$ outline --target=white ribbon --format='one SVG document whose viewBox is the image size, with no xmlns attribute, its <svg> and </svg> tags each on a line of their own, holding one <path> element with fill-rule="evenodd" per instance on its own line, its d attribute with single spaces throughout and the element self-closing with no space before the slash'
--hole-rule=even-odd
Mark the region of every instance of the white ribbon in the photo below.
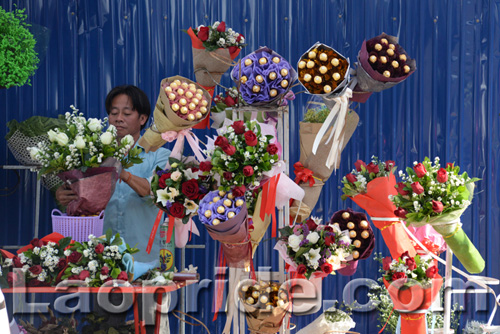
<svg viewBox="0 0 500 334">
<path fill-rule="evenodd" d="M 331 148 L 325 164 L 329 169 L 332 165 L 336 166 L 339 159 L 345 137 L 341 136 L 344 127 L 348 109 L 349 99 L 352 95 L 352 90 L 348 87 L 343 95 L 335 98 L 332 100 L 336 103 L 331 110 L 327 118 L 320 129 L 315 139 L 313 146 L 312 153 L 315 154 L 323 137 L 331 125 L 333 126 L 333 130 L 324 145 L 328 144 L 333 137 L 333 140 Z"/>
<path fill-rule="evenodd" d="M 396 217 L 370 217 L 372 221 L 400 221 L 400 218 Z"/>
</svg>

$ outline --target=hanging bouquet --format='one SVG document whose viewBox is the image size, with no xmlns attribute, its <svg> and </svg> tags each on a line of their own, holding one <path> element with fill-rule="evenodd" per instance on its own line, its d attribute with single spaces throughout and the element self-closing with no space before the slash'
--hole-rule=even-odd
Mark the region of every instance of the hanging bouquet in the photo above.
<svg viewBox="0 0 500 334">
<path fill-rule="evenodd" d="M 443 282 L 442 278 L 438 273 L 438 269 L 432 259 L 425 260 L 418 255 L 411 257 L 406 251 L 398 258 L 394 260 L 387 256 L 383 261 L 383 268 L 384 272 L 383 279 L 385 285 L 394 304 L 394 309 L 400 313 L 401 317 L 401 333 L 411 333 L 422 334 L 426 333 L 426 318 L 421 316 L 431 305 L 437 296 L 441 287 Z"/>
<path fill-rule="evenodd" d="M 352 254 L 354 249 L 347 231 L 342 232 L 337 226 L 322 225 L 320 219 L 314 218 L 291 227 L 285 227 L 279 230 L 280 234 L 280 239 L 276 245 L 275 248 L 289 266 L 289 271 L 295 272 L 299 275 L 304 275 L 308 280 L 311 276 L 320 277 L 324 277 L 330 274 L 334 275 L 336 270 L 340 269 L 346 266 L 346 262 L 352 259 Z"/>
<path fill-rule="evenodd" d="M 397 208 L 394 213 L 408 223 L 418 227 L 429 223 L 437 232 L 441 234 L 447 244 L 467 270 L 472 273 L 478 273 L 484 270 L 485 263 L 480 254 L 461 228 L 460 217 L 470 204 L 473 197 L 474 183 L 480 179 L 469 177 L 466 172 L 459 174 L 460 168 L 452 163 L 447 163 L 445 168 L 441 167 L 438 157 L 432 163 L 428 157 L 421 163 L 415 162 L 414 167 L 406 169 L 407 175 L 400 170 L 401 182 L 394 186 L 397 192 L 391 199 Z"/>
<path fill-rule="evenodd" d="M 398 194 L 395 188 L 396 182 L 394 174 L 395 168 L 395 164 L 393 160 L 382 161 L 373 156 L 372 161 L 368 164 L 361 160 L 356 161 L 354 170 L 342 179 L 343 191 L 342 199 L 350 198 L 370 215 L 375 226 L 381 230 L 383 238 L 393 257 L 396 257 L 407 250 L 413 257 L 416 253 L 415 250 L 403 226 L 400 225 L 399 220 L 394 211 L 396 208 L 389 197 Z"/>
<path fill-rule="evenodd" d="M 205 26 L 201 25 L 194 29 L 192 29 L 193 32 L 200 41 L 202 41 L 203 47 L 208 51 L 214 51 L 220 48 L 228 49 L 231 54 L 246 46 L 244 36 L 230 28 L 226 29 L 226 25 L 224 21 L 220 22 L 216 21 L 210 26 Z"/>
<path fill-rule="evenodd" d="M 126 168 L 143 161 L 139 156 L 141 149 L 134 146 L 134 139 L 129 135 L 125 136 L 118 142 L 116 136 L 116 129 L 113 125 L 109 125 L 106 131 L 102 131 L 107 123 L 107 117 L 103 120 L 92 118 L 87 119 L 72 105 L 73 112 L 65 114 L 66 123 L 65 127 L 57 128 L 48 131 L 49 143 L 39 142 L 37 146 L 28 148 L 33 159 L 41 163 L 40 175 L 51 174 L 57 174 L 62 181 L 68 183 L 79 198 L 68 203 L 67 214 L 70 216 L 99 214 L 106 206 L 114 190 L 120 168 Z"/>
<path fill-rule="evenodd" d="M 227 108 L 235 108 L 239 106 L 247 105 L 238 91 L 236 87 L 232 87 L 220 93 L 213 98 L 214 105 L 210 108 L 211 116 L 210 116 L 213 121 L 211 127 L 215 129 L 219 129 L 222 125 L 226 117 L 231 119 L 232 115 L 228 112 Z"/>
</svg>

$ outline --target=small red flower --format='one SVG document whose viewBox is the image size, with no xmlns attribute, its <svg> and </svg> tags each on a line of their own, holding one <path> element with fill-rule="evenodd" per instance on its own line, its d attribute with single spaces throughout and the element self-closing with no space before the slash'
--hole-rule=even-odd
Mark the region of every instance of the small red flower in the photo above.
<svg viewBox="0 0 500 334">
<path fill-rule="evenodd" d="M 407 210 L 406 210 L 402 208 L 396 208 L 398 209 L 394 210 L 394 214 L 398 217 L 405 219 L 407 214 L 408 214 Z"/>
<path fill-rule="evenodd" d="M 30 267 L 28 270 L 34 275 L 38 275 L 42 272 L 42 268 L 41 265 L 37 265 Z"/>
<path fill-rule="evenodd" d="M 308 219 L 306 222 L 306 224 L 308 227 L 310 231 L 315 231 L 318 226 L 314 221 L 313 219 Z"/>
<path fill-rule="evenodd" d="M 166 187 L 166 180 L 168 180 L 170 178 L 171 174 L 169 173 L 165 173 L 160 177 L 158 182 L 159 186 L 161 189 L 165 189 Z"/>
<path fill-rule="evenodd" d="M 109 273 L 109 267 L 103 266 L 101 269 L 101 274 L 104 275 L 108 275 Z"/>
<path fill-rule="evenodd" d="M 245 130 L 245 126 L 244 121 L 240 120 L 239 121 L 235 121 L 231 126 L 234 130 L 235 134 L 238 135 L 244 134 Z"/>
<path fill-rule="evenodd" d="M 182 218 L 185 216 L 184 209 L 184 205 L 178 202 L 174 202 L 170 208 L 169 210 L 171 215 L 176 218 Z"/>
<path fill-rule="evenodd" d="M 426 271 L 426 276 L 429 278 L 433 278 L 437 275 L 438 271 L 438 268 L 435 266 L 431 266 L 433 267 L 429 267 Z"/>
<path fill-rule="evenodd" d="M 390 265 L 392 262 L 392 261 L 391 257 L 388 256 L 384 258 L 382 263 L 383 265 L 383 270 L 388 271 L 390 270 Z"/>
<path fill-rule="evenodd" d="M 84 280 L 89 277 L 90 277 L 90 272 L 88 270 L 84 270 L 82 271 L 81 271 L 78 277 L 79 277 L 79 279 L 83 281 Z"/>
<path fill-rule="evenodd" d="M 454 167 L 454 163 L 447 163 L 446 165 L 446 169 L 453 169 Z"/>
<path fill-rule="evenodd" d="M 211 171 L 212 167 L 213 167 L 211 163 L 211 161 L 204 161 L 200 163 L 200 170 L 203 172 L 207 172 Z"/>
<path fill-rule="evenodd" d="M 274 144 L 269 144 L 267 148 L 268 149 L 266 149 L 269 154 L 274 155 L 278 153 L 278 146 Z"/>
<path fill-rule="evenodd" d="M 231 107 L 235 105 L 236 103 L 236 101 L 229 95 L 224 98 L 224 104 L 225 104 L 229 107 Z"/>
<path fill-rule="evenodd" d="M 227 147 L 225 146 L 229 145 L 229 142 L 227 138 L 223 136 L 218 136 L 215 141 L 215 146 L 218 146 L 222 148 Z"/>
<path fill-rule="evenodd" d="M 366 166 L 368 167 L 366 167 L 369 173 L 373 173 L 376 174 L 380 172 L 378 164 L 376 164 L 372 162 L 371 162 Z"/>
<path fill-rule="evenodd" d="M 254 132 L 252 131 L 248 131 L 244 133 L 245 141 L 247 146 L 253 146 L 257 145 L 258 141 L 256 136 Z"/>
<path fill-rule="evenodd" d="M 414 166 L 414 170 L 417 176 L 418 177 L 420 178 L 424 176 L 427 172 L 424 165 L 422 163 L 418 163 L 418 164 Z"/>
<path fill-rule="evenodd" d="M 448 179 L 448 174 L 445 168 L 440 168 L 437 173 L 436 180 L 441 183 L 445 183 Z"/>
<path fill-rule="evenodd" d="M 410 193 L 406 190 L 403 189 L 407 186 L 404 183 L 400 182 L 397 185 L 397 190 L 399 194 L 405 196 L 403 195 L 407 195 Z"/>
<path fill-rule="evenodd" d="M 418 181 L 411 184 L 411 187 L 414 193 L 419 194 L 423 193 L 424 192 L 424 188 Z"/>
<path fill-rule="evenodd" d="M 321 269 L 323 273 L 328 274 L 330 274 L 333 270 L 333 269 L 332 265 L 328 263 L 325 263 L 321 265 Z"/>
<path fill-rule="evenodd" d="M 354 165 L 355 165 L 355 167 L 357 171 L 361 171 L 361 166 L 367 167 L 366 163 L 361 160 L 357 160 Z"/>
<path fill-rule="evenodd" d="M 236 150 L 235 146 L 231 145 L 228 145 L 224 147 L 221 149 L 225 152 L 224 153 L 230 156 L 234 155 L 236 151 Z"/>
<path fill-rule="evenodd" d="M 406 259 L 406 263 L 405 263 L 409 270 L 414 271 L 412 270 L 416 269 L 416 264 L 414 259 L 410 257 Z"/>
<path fill-rule="evenodd" d="M 253 167 L 248 165 L 249 166 L 244 166 L 243 171 L 244 176 L 248 177 L 253 175 L 254 174 L 254 170 Z"/>
<path fill-rule="evenodd" d="M 117 280 L 129 281 L 128 280 L 128 275 L 126 271 L 121 271 L 117 278 Z"/>
<path fill-rule="evenodd" d="M 388 159 L 385 163 L 385 170 L 387 171 L 391 171 L 391 170 L 395 165 L 395 161 L 389 160 Z"/>
<path fill-rule="evenodd" d="M 200 28 L 197 35 L 199 39 L 203 42 L 207 40 L 209 36 L 209 28 L 207 27 L 200 27 Z"/>
<path fill-rule="evenodd" d="M 325 238 L 325 245 L 328 247 L 335 243 L 335 239 L 334 235 L 327 235 Z M 326 231 L 326 228 L 325 229 Z"/>
<path fill-rule="evenodd" d="M 405 282 L 407 277 L 405 273 L 401 272 L 397 272 L 392 275 L 392 281 L 395 281 L 399 279 L 405 279 Z"/>
<path fill-rule="evenodd" d="M 346 175 L 346 178 L 349 182 L 354 184 L 357 180 L 356 176 L 351 173 L 350 173 Z"/>
<path fill-rule="evenodd" d="M 225 172 L 223 172 L 223 176 L 225 180 L 230 181 L 232 178 L 232 173 L 227 171 Z"/>
<path fill-rule="evenodd" d="M 443 202 L 432 200 L 432 207 L 433 211 L 437 213 L 441 213 L 443 211 L 444 207 L 442 203 Z"/>
<path fill-rule="evenodd" d="M 246 191 L 246 188 L 243 184 L 242 186 L 238 186 L 233 189 L 232 192 L 235 197 L 239 197 L 244 196 L 244 195 Z"/>
<path fill-rule="evenodd" d="M 222 23 L 221 21 L 217 27 L 217 31 L 220 32 L 225 32 L 226 28 L 225 22 L 223 20 Z"/>
<path fill-rule="evenodd" d="M 307 271 L 307 267 L 303 264 L 299 264 L 297 267 L 297 273 L 300 275 L 302 275 L 306 273 Z"/>
<path fill-rule="evenodd" d="M 73 251 L 68 258 L 68 261 L 71 263 L 76 263 L 81 259 L 82 255 L 82 254 L 76 251 Z"/>
</svg>

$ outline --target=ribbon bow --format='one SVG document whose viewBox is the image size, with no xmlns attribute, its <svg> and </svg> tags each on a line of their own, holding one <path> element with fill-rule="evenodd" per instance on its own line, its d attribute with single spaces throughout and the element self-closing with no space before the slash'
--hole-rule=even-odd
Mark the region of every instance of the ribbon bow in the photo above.
<svg viewBox="0 0 500 334">
<path fill-rule="evenodd" d="M 301 162 L 296 162 L 294 165 L 295 170 L 294 171 L 294 175 L 295 173 L 296 177 L 294 181 L 298 184 L 301 182 L 305 182 L 303 183 L 309 182 L 309 186 L 312 187 L 315 183 L 315 179 L 313 175 L 313 172 L 309 169 L 305 168 Z"/>
<path fill-rule="evenodd" d="M 174 158 L 180 159 L 184 145 L 184 141 L 186 138 L 188 142 L 192 149 L 194 154 L 199 161 L 204 161 L 205 159 L 201 153 L 201 149 L 199 145 L 199 140 L 196 136 L 191 130 L 190 128 L 177 131 L 166 131 L 161 134 L 162 139 L 168 142 L 172 142 L 175 140 L 177 140 L 173 148 L 170 156 Z"/>
<path fill-rule="evenodd" d="M 295 95 L 290 89 L 284 96 L 280 104 L 280 106 L 284 106 L 288 105 L 288 101 L 293 101 L 295 99 Z"/>
</svg>

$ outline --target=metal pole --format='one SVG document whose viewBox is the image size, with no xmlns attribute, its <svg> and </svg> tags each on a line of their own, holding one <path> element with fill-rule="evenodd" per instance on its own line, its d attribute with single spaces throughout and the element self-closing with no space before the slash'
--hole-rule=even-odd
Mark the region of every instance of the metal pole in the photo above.
<svg viewBox="0 0 500 334">
<path fill-rule="evenodd" d="M 448 247 L 446 251 L 446 258 L 445 279 L 444 302 L 444 334 L 448 334 L 452 332 L 450 330 L 451 320 L 451 311 L 452 303 L 451 299 L 452 295 L 452 270 L 453 254 L 452 250 Z"/>
</svg>

